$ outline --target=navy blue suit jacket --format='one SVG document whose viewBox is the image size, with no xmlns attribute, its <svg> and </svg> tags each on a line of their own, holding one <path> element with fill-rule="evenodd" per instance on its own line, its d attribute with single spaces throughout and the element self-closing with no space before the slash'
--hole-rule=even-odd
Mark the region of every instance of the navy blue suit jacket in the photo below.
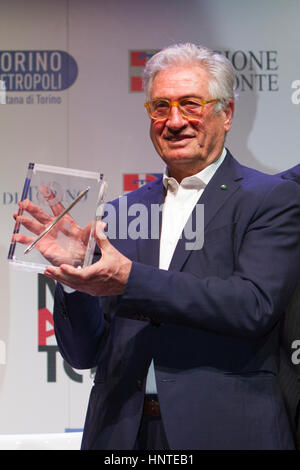
<svg viewBox="0 0 300 470">
<path fill-rule="evenodd" d="M 300 278 L 297 287 L 291 300 L 288 305 L 283 319 L 283 323 L 281 331 L 281 350 L 280 357 L 279 378 L 285 400 L 289 414 L 291 425 L 293 429 L 297 448 L 300 449 L 300 368 L 299 355 L 295 349 L 295 345 L 299 348 L 298 343 L 300 339 Z M 280 176 L 285 179 L 296 181 L 300 186 L 300 163 L 292 168 L 281 173 Z M 299 259 L 294 262 L 299 263 Z"/>
<path fill-rule="evenodd" d="M 134 262 L 123 296 L 97 298 L 82 293 L 64 294 L 61 285 L 57 287 L 54 314 L 56 337 L 63 357 L 75 368 L 97 367 L 95 382 L 90 397 L 82 445 L 82 449 L 133 449 L 140 424 L 147 371 L 153 357 L 163 423 L 171 449 L 289 449 L 295 446 L 278 382 L 279 326 L 283 311 L 300 275 L 300 265 L 294 262 L 300 255 L 300 187 L 293 182 L 266 175 L 240 165 L 229 153 L 205 189 L 198 203 L 204 204 L 205 224 L 204 245 L 202 249 L 186 250 L 184 235 L 179 241 L 168 271 L 158 270 L 159 239 L 116 239 L 111 242 Z M 139 201 L 149 207 L 164 201 L 163 181 L 158 180 L 126 196 L 128 206 Z"/>
<path fill-rule="evenodd" d="M 290 180 L 295 181 L 299 184 L 300 184 L 300 164 L 297 165 L 279 174 L 282 178 Z"/>
</svg>

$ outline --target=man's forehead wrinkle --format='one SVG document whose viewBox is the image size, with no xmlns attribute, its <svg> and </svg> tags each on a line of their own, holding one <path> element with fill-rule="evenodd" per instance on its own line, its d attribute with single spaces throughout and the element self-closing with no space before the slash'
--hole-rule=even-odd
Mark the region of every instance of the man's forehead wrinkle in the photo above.
<svg viewBox="0 0 300 470">
<path fill-rule="evenodd" d="M 162 98 L 167 99 L 179 99 L 185 97 L 198 97 L 201 99 L 207 98 L 208 94 L 208 74 L 203 68 L 197 67 L 192 68 L 174 67 L 159 72 L 154 79 L 151 96 L 152 99 Z M 191 71 L 194 71 L 193 75 L 191 75 Z"/>
<path fill-rule="evenodd" d="M 186 99 L 191 98 L 204 99 L 203 95 L 199 94 L 185 94 L 181 96 L 178 96 L 178 100 Z M 170 98 L 166 96 L 158 96 L 153 99 L 162 100 L 169 100 L 170 102 Z"/>
</svg>

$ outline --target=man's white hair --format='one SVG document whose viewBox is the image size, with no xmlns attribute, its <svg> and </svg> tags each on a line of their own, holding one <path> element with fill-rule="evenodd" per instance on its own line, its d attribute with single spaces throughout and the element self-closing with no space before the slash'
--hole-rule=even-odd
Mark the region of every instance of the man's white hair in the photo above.
<svg viewBox="0 0 300 470">
<path fill-rule="evenodd" d="M 210 98 L 218 98 L 221 100 L 215 104 L 215 111 L 219 111 L 227 105 L 229 99 L 234 99 L 235 95 L 234 91 L 235 75 L 233 67 L 229 60 L 226 57 L 203 46 L 197 45 L 190 43 L 184 44 L 177 44 L 169 46 L 163 49 L 150 58 L 146 64 L 143 77 L 143 83 L 147 101 L 151 99 L 151 95 L 154 78 L 159 72 L 168 68 L 176 66 L 192 65 L 204 67 L 208 72 L 210 76 L 209 86 Z"/>
</svg>

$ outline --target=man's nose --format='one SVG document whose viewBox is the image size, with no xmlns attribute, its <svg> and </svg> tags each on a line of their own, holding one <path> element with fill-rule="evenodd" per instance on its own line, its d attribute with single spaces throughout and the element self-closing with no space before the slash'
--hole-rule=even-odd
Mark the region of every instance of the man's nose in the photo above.
<svg viewBox="0 0 300 470">
<path fill-rule="evenodd" d="M 187 125 L 187 119 L 183 117 L 179 109 L 178 105 L 172 105 L 170 111 L 166 124 L 169 128 L 176 129 L 176 130 L 181 128 Z"/>
</svg>

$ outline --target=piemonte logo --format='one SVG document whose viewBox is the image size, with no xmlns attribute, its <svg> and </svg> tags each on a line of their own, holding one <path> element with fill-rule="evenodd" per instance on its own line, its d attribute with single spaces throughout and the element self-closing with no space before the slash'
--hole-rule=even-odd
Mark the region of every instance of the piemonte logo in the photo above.
<svg viewBox="0 0 300 470">
<path fill-rule="evenodd" d="M 278 71 L 279 67 L 278 60 L 278 52 L 275 50 L 215 50 L 219 53 L 226 56 L 231 62 L 236 73 L 235 90 L 239 92 L 251 91 L 262 92 L 273 92 L 279 91 L 279 78 Z M 130 92 L 143 92 L 142 81 L 142 73 L 146 63 L 158 50 L 150 49 L 145 50 L 129 50 L 129 70 Z"/>
<path fill-rule="evenodd" d="M 277 72 L 279 68 L 278 59 L 278 52 L 275 50 L 236 50 L 234 51 L 227 50 L 223 51 L 216 51 L 226 56 L 231 62 L 236 73 L 235 90 L 242 92 L 247 91 L 270 92 L 279 91 L 279 76 Z"/>
<path fill-rule="evenodd" d="M 143 70 L 146 64 L 147 60 L 149 60 L 155 53 L 159 51 L 154 49 L 149 49 L 145 50 L 133 50 L 129 51 L 129 70 L 130 92 L 143 92 L 142 79 Z"/>
</svg>

